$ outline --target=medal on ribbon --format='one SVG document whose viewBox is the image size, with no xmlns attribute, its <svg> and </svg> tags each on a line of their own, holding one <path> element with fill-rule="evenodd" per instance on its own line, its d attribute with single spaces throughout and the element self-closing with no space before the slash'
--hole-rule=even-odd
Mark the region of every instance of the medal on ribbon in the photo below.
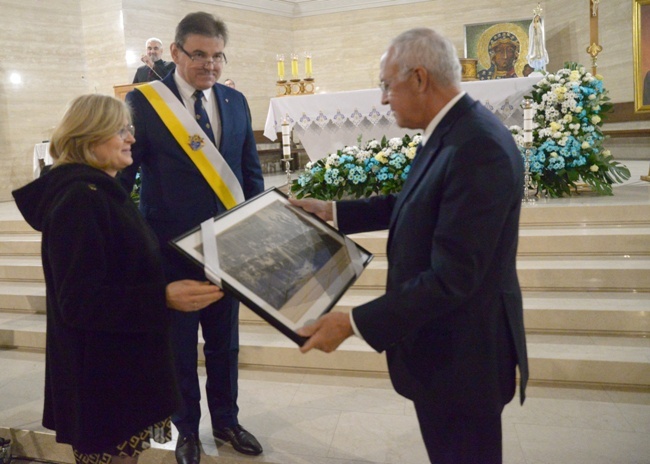
<svg viewBox="0 0 650 464">
<path fill-rule="evenodd" d="M 192 150 L 195 151 L 199 150 L 205 145 L 204 138 L 197 134 L 195 135 L 191 135 L 189 139 L 189 144 Z"/>
</svg>

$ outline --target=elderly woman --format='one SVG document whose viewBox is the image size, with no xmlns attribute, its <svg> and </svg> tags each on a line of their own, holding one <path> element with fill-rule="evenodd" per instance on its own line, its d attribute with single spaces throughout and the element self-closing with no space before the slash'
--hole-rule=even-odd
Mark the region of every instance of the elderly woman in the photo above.
<svg viewBox="0 0 650 464">
<path fill-rule="evenodd" d="M 47 321 L 45 393 L 43 425 L 56 431 L 57 441 L 71 444 L 77 462 L 102 462 L 136 463 L 139 454 L 150 446 L 150 437 L 164 443 L 171 438 L 170 417 L 179 404 L 168 333 L 168 319 L 170 310 L 191 311 L 200 309 L 224 296 L 219 288 L 206 282 L 185 280 L 166 284 L 156 238 L 141 217 L 129 195 L 115 179 L 116 173 L 132 163 L 130 147 L 135 142 L 129 109 L 124 103 L 112 97 L 100 95 L 84 95 L 73 101 L 52 136 L 50 150 L 55 162 L 49 173 L 13 192 L 18 207 L 29 224 L 42 233 L 42 259 L 46 285 Z"/>
</svg>

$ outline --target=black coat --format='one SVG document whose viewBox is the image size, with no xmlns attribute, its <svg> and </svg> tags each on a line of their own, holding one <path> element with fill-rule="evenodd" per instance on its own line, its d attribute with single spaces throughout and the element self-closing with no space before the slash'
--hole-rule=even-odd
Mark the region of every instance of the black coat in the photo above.
<svg viewBox="0 0 650 464">
<path fill-rule="evenodd" d="M 140 66 L 136 71 L 134 78 L 133 83 L 144 83 L 149 82 L 155 80 L 160 80 L 164 78 L 169 72 L 175 69 L 175 62 L 167 62 L 163 60 L 159 60 L 154 63 L 153 69 L 158 75 L 151 73 L 152 75 L 149 73 L 151 69 L 146 65 Z"/>
<path fill-rule="evenodd" d="M 84 165 L 70 164 L 54 168 L 48 174 L 13 192 L 18 207 L 29 224 L 42 233 L 42 257 L 47 293 L 46 375 L 43 426 L 57 431 L 57 441 L 70 444 L 85 453 L 96 452 L 115 446 L 148 426 L 169 416 L 177 407 L 177 392 L 168 333 L 169 315 L 165 302 L 165 283 L 157 241 L 125 191 L 113 178 L 101 171 Z"/>
<path fill-rule="evenodd" d="M 387 248 L 388 270 L 386 294 L 353 310 L 354 321 L 363 338 L 378 352 L 386 351 L 391 378 L 397 392 L 417 402 L 433 404 L 443 412 L 474 416 L 498 415 L 515 393 L 515 362 L 520 369 L 520 395 L 523 403 L 528 372 L 521 292 L 516 271 L 516 258 L 523 180 L 523 161 L 513 139 L 504 125 L 479 103 L 465 95 L 444 116 L 415 160 L 403 189 L 397 196 L 380 196 L 362 200 L 337 203 L 338 227 L 344 234 L 389 228 Z"/>
</svg>

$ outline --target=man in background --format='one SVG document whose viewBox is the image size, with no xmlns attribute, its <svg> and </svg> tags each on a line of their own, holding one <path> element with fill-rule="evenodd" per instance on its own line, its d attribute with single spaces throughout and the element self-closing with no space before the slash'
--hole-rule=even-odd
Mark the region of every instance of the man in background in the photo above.
<svg viewBox="0 0 650 464">
<path fill-rule="evenodd" d="M 521 373 L 520 396 L 523 403 L 528 372 L 521 293 L 516 270 L 518 228 L 523 188 L 523 160 L 508 129 L 487 109 L 460 89 L 461 69 L 454 44 L 431 29 L 421 28 L 405 32 L 392 41 L 380 64 L 382 104 L 389 104 L 399 127 L 425 130 L 402 191 L 398 194 L 351 201 L 290 200 L 325 220 L 333 220 L 344 234 L 388 229 L 387 253 L 388 267 L 385 295 L 352 309 L 351 313 L 330 312 L 297 332 L 309 338 L 300 350 L 304 352 L 314 348 L 330 352 L 355 333 L 378 352 L 386 352 L 390 376 L 397 392 L 413 401 L 430 462 L 437 464 L 500 464 L 502 460 L 501 412 L 515 394 L 517 364 Z"/>
<path fill-rule="evenodd" d="M 223 84 L 231 88 L 236 89 L 236 87 L 235 82 L 231 79 L 226 79 Z"/>
<path fill-rule="evenodd" d="M 146 53 L 142 55 L 141 60 L 145 64 L 137 69 L 134 78 L 133 83 L 141 83 L 154 81 L 163 79 L 169 72 L 175 68 L 175 64 L 172 62 L 167 62 L 162 59 L 163 49 L 161 40 L 156 38 L 149 38 L 146 42 Z"/>
<path fill-rule="evenodd" d="M 132 190 L 138 166 L 141 170 L 140 210 L 158 237 L 164 261 L 166 276 L 170 281 L 178 280 L 178 276 L 205 278 L 204 270 L 192 263 L 169 245 L 170 241 L 264 190 L 264 183 L 250 119 L 249 106 L 243 94 L 217 82 L 227 61 L 224 51 L 228 37 L 225 23 L 206 12 L 189 13 L 177 26 L 174 41 L 169 49 L 177 68 L 162 80 L 139 86 L 127 94 L 126 99 L 133 109 L 136 141 L 132 147 L 133 164 L 122 172 L 121 180 L 128 192 Z M 214 439 L 230 443 L 239 452 L 250 455 L 262 454 L 262 447 L 256 438 L 238 423 L 238 400 L 239 302 L 227 292 L 220 301 L 197 312 L 172 314 L 172 340 L 183 405 L 171 418 L 180 433 L 175 450 L 178 464 L 198 464 L 200 457 L 199 425 L 201 417 L 201 394 L 197 370 L 199 326 L 204 343 L 206 382 L 205 390 Z"/>
</svg>

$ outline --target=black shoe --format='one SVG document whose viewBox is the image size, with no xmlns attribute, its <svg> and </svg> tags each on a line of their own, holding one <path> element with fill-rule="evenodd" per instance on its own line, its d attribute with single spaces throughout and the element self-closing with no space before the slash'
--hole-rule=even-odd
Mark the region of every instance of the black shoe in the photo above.
<svg viewBox="0 0 650 464">
<path fill-rule="evenodd" d="M 200 446 L 200 442 L 195 434 L 184 435 L 179 436 L 176 446 L 175 455 L 178 464 L 199 464 L 201 451 Z"/>
<path fill-rule="evenodd" d="M 258 441 L 251 433 L 244 429 L 241 425 L 238 424 L 231 427 L 213 428 L 213 437 L 224 442 L 230 442 L 235 450 L 241 453 L 249 455 L 257 455 L 261 454 L 263 450 L 262 447 Z"/>
</svg>

